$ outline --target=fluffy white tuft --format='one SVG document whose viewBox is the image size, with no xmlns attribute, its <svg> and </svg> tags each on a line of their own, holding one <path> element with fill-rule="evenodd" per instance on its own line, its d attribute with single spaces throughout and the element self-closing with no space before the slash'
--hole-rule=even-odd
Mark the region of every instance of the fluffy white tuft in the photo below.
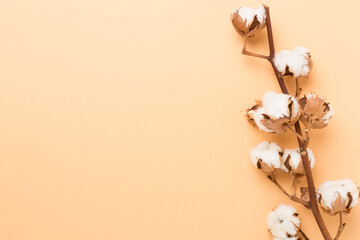
<svg viewBox="0 0 360 240">
<path fill-rule="evenodd" d="M 263 103 L 264 112 L 269 115 L 275 118 L 290 117 L 296 117 L 298 114 L 300 110 L 300 106 L 295 98 L 290 95 L 286 94 L 280 94 L 273 92 L 269 92 L 265 93 L 262 103 Z M 294 109 L 291 116 L 289 116 L 289 100 L 293 101 L 293 105 Z"/>
<path fill-rule="evenodd" d="M 273 237 L 283 239 L 288 239 L 290 234 L 290 237 L 295 237 L 297 234 L 300 227 L 301 222 L 299 218 L 295 208 L 293 206 L 289 205 L 281 204 L 274 210 L 268 215 L 267 222 L 267 226 L 273 236 Z"/>
<path fill-rule="evenodd" d="M 270 166 L 274 167 L 276 169 L 280 168 L 281 164 L 281 157 L 280 153 L 282 153 L 282 149 L 278 144 L 269 142 L 268 141 L 264 141 L 252 149 L 250 151 L 250 155 L 252 163 L 257 167 L 257 164 L 260 159 L 265 163 Z"/>
<path fill-rule="evenodd" d="M 359 194 L 359 189 L 353 181 L 349 179 L 342 179 L 344 180 L 334 181 L 327 181 L 320 185 L 317 190 L 318 194 L 317 196 L 319 199 L 320 195 L 321 195 L 323 202 L 327 208 L 332 209 L 333 204 L 336 200 L 339 196 L 340 197 L 344 200 L 348 201 L 349 198 L 348 193 L 350 193 L 352 198 L 352 201 L 350 207 L 351 208 L 356 206 L 358 202 Z"/>
<path fill-rule="evenodd" d="M 240 8 L 236 10 L 237 14 L 244 20 L 246 20 L 246 27 L 250 27 L 248 26 L 253 22 L 255 15 L 257 18 L 257 20 L 261 23 L 259 24 L 263 24 L 266 18 L 266 15 L 264 6 L 261 5 L 261 6 L 256 9 L 248 7 L 240 7 Z"/>
<path fill-rule="evenodd" d="M 296 78 L 300 76 L 307 76 L 309 73 L 311 69 L 310 51 L 306 48 L 302 46 L 300 46 L 291 50 L 285 49 L 281 50 L 279 53 L 275 54 L 274 61 L 274 63 L 279 72 L 284 73 L 285 73 L 286 69 L 287 66 L 291 72 L 292 72 L 294 77 Z"/>
<path fill-rule="evenodd" d="M 281 170 L 283 170 L 285 172 L 289 172 L 289 169 L 285 166 L 285 162 L 288 157 L 290 156 L 290 160 L 289 160 L 292 167 L 292 171 L 296 170 L 299 166 L 302 160 L 301 161 L 301 156 L 299 148 L 295 148 L 293 149 L 285 149 L 282 157 L 282 161 Z M 313 168 L 315 164 L 315 157 L 311 149 L 307 148 L 308 157 L 309 159 L 311 168 Z"/>
<path fill-rule="evenodd" d="M 272 133 L 275 132 L 271 130 L 264 126 L 261 122 L 264 118 L 263 114 L 265 114 L 266 113 L 264 108 L 262 107 L 261 107 L 257 109 L 253 115 L 254 122 L 255 122 L 259 129 L 269 133 Z"/>
</svg>

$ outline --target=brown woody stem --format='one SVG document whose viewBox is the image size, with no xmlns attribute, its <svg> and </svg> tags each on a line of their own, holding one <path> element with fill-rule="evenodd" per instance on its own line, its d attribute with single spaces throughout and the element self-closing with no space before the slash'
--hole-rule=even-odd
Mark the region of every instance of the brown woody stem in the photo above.
<svg viewBox="0 0 360 240">
<path fill-rule="evenodd" d="M 268 61 L 270 62 L 274 71 L 279 84 L 281 89 L 283 93 L 288 94 L 290 94 L 289 93 L 283 80 L 273 61 L 273 59 L 275 55 L 275 48 L 273 36 L 272 31 L 270 16 L 269 7 L 265 5 L 264 6 L 264 7 L 266 11 L 266 17 L 267 33 L 268 37 L 269 49 L 270 53 Z"/>
<path fill-rule="evenodd" d="M 293 191 L 293 196 L 297 197 L 297 192 L 298 188 L 299 178 L 300 178 L 298 174 L 295 174 L 291 177 L 293 177 L 293 183 L 292 187 Z"/>
<path fill-rule="evenodd" d="M 286 195 L 292 200 L 301 203 L 305 206 L 311 209 L 311 210 L 319 228 L 325 240 L 332 240 L 331 236 L 320 213 L 316 198 L 315 187 L 309 160 L 308 154 L 306 150 L 309 143 L 308 135 L 306 133 L 306 138 L 304 139 L 300 125 L 299 121 L 295 123 L 295 130 L 297 137 L 299 148 L 301 153 L 303 152 L 306 154 L 301 154 L 301 156 L 304 167 L 308 188 L 309 192 L 310 202 L 307 202 L 289 195 L 277 182 L 276 180 L 269 176 L 269 179 L 275 183 L 285 195 Z M 247 52 L 246 47 L 246 38 L 243 53 L 243 54 L 262 58 L 267 59 L 271 64 L 279 85 L 283 94 L 289 94 L 289 92 L 282 77 L 280 73 L 277 69 L 274 63 L 273 59 L 275 55 L 275 48 L 272 30 L 269 7 L 264 5 L 266 12 L 266 21 L 269 49 L 270 53 L 269 57 L 257 54 Z M 340 229 L 335 239 L 338 240 L 339 237 L 345 225 L 346 224 L 342 224 L 339 228 Z"/>
<path fill-rule="evenodd" d="M 301 154 L 302 159 L 305 171 L 306 178 L 309 191 L 310 201 L 310 208 L 323 236 L 325 240 L 333 240 L 330 234 L 320 213 L 316 198 L 315 187 L 309 160 L 308 155 L 306 149 L 307 145 L 307 141 L 303 141 L 301 138 L 297 137 L 299 147 L 301 152 L 305 151 L 304 155 Z M 272 31 L 270 15 L 269 7 L 264 5 L 266 12 L 266 19 L 268 39 L 269 44 L 270 56 L 269 62 L 270 62 L 272 66 L 281 89 L 284 94 L 289 94 L 289 93 L 279 71 L 276 68 L 273 61 L 273 58 L 275 54 L 275 49 L 273 36 Z M 300 123 L 296 121 L 295 126 L 296 132 L 302 137 L 302 133 Z"/>
<path fill-rule="evenodd" d="M 306 144 L 305 147 L 306 145 L 306 149 L 309 143 L 310 135 L 309 137 L 310 128 L 306 127 L 305 130 L 305 137 L 307 140 L 305 144 Z"/>
<path fill-rule="evenodd" d="M 342 212 L 339 213 L 340 215 L 339 214 L 340 218 L 339 216 L 340 221 L 338 231 L 334 240 L 338 240 L 340 236 L 346 225 L 346 223 L 343 223 L 343 216 Z"/>
<path fill-rule="evenodd" d="M 295 196 L 293 196 L 287 193 L 287 191 L 279 184 L 275 178 L 275 176 L 271 173 L 268 177 L 268 179 L 274 183 L 287 197 L 288 198 L 293 201 L 299 203 L 303 205 L 307 208 L 310 208 L 310 203 L 299 198 Z"/>
<path fill-rule="evenodd" d="M 298 97 L 300 94 L 302 89 L 299 87 L 299 83 L 298 78 L 295 79 L 296 83 L 296 86 L 295 97 Z"/>
<path fill-rule="evenodd" d="M 269 56 L 261 55 L 262 54 L 253 53 L 246 50 L 248 49 L 246 49 L 248 37 L 245 37 L 244 46 L 243 44 L 242 54 L 254 57 L 262 58 L 267 59 L 269 59 Z"/>
</svg>

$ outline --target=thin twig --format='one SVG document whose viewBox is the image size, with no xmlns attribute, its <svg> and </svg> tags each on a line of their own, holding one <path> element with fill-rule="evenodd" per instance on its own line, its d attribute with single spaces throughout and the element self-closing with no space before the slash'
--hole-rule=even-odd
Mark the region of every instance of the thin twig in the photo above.
<svg viewBox="0 0 360 240">
<path fill-rule="evenodd" d="M 299 231 L 304 238 L 305 240 L 309 240 L 309 239 L 305 233 L 300 229 L 299 230 Z"/>
<path fill-rule="evenodd" d="M 307 139 L 306 139 L 301 135 L 294 130 L 291 126 L 288 126 L 288 129 L 293 133 L 299 138 L 304 141 L 307 141 Z"/>
<path fill-rule="evenodd" d="M 297 193 L 299 180 L 299 175 L 297 174 L 295 174 L 291 177 L 293 177 L 293 186 L 292 184 L 293 192 L 293 196 L 297 197 Z"/>
<path fill-rule="evenodd" d="M 310 130 L 311 130 L 310 126 L 310 122 L 308 121 L 304 122 L 306 123 L 302 122 L 300 123 L 303 123 L 305 129 L 304 130 L 305 134 L 305 138 L 306 140 L 303 145 L 305 146 L 302 148 L 307 149 L 308 146 L 310 141 Z"/>
<path fill-rule="evenodd" d="M 295 97 L 298 97 L 300 94 L 302 89 L 299 87 L 299 83 L 298 78 L 295 79 L 296 83 L 296 86 Z"/>
<path fill-rule="evenodd" d="M 339 216 L 340 221 L 338 231 L 335 238 L 334 239 L 334 240 L 338 240 L 340 236 L 346 225 L 346 223 L 343 223 L 343 216 L 342 212 L 339 213 L 340 215 L 339 214 L 340 218 Z"/>
<path fill-rule="evenodd" d="M 245 37 L 244 46 L 243 44 L 242 54 L 254 57 L 260 58 L 269 59 L 269 56 L 267 56 L 255 53 L 250 52 L 246 49 L 248 37 Z"/>
<path fill-rule="evenodd" d="M 268 179 L 274 183 L 287 197 L 288 198 L 293 201 L 299 203 L 303 205 L 307 208 L 310 208 L 310 203 L 299 198 L 295 196 L 293 196 L 287 193 L 287 191 L 279 184 L 275 178 L 275 176 L 271 173 L 268 177 Z"/>
</svg>

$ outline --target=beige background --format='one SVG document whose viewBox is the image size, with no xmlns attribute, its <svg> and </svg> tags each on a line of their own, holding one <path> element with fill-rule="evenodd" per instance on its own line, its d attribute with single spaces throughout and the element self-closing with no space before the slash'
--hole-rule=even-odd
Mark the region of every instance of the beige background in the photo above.
<svg viewBox="0 0 360 240">
<path fill-rule="evenodd" d="M 1 0 L 0 6 L 0 240 L 208 240 L 269 239 L 265 219 L 270 210 L 279 203 L 289 201 L 250 164 L 248 150 L 262 140 L 278 141 L 287 147 L 295 147 L 295 139 L 289 132 L 281 137 L 259 132 L 245 121 L 243 111 L 268 90 L 279 91 L 269 63 L 240 55 L 243 41 L 233 29 L 229 19 L 230 12 L 241 5 L 256 7 L 262 2 L 255 0 L 242 1 L 196 0 L 171 1 L 167 0 L 126 1 L 122 0 Z M 314 171 L 316 183 L 348 177 L 360 183 L 359 140 L 360 136 L 358 104 L 360 83 L 358 79 L 360 34 L 358 17 L 359 1 L 323 1 L 305 0 L 299 1 L 269 0 L 277 49 L 302 45 L 311 49 L 314 65 L 311 79 L 303 81 L 304 89 L 314 90 L 331 101 L 335 114 L 328 128 L 314 132 L 310 146 L 318 159 Z M 360 206 L 345 219 L 348 224 L 342 239 L 357 239 L 360 234 Z M 312 239 L 322 239 L 311 215 L 297 204 L 303 220 L 303 228 Z M 254 51 L 268 53 L 264 31 L 248 46 Z M 337 219 L 326 218 L 332 233 L 336 231 Z"/>
</svg>

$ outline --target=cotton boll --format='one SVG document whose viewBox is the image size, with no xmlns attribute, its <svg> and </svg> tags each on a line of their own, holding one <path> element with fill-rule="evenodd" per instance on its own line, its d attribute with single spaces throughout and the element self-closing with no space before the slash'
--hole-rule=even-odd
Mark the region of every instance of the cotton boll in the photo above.
<svg viewBox="0 0 360 240">
<path fill-rule="evenodd" d="M 270 172 L 274 171 L 275 169 L 279 169 L 281 165 L 281 156 L 283 151 L 282 149 L 278 144 L 269 142 L 268 141 L 264 141 L 256 146 L 256 147 L 250 150 L 250 155 L 252 163 L 259 169 L 267 173 Z"/>
<path fill-rule="evenodd" d="M 359 194 L 359 189 L 353 181 L 349 179 L 343 179 L 345 180 L 333 181 L 327 181 L 320 185 L 317 190 L 317 198 L 320 205 L 323 210 L 330 215 L 334 215 L 340 212 L 349 213 L 351 210 L 351 208 L 356 206 L 358 202 Z"/>
<path fill-rule="evenodd" d="M 263 119 L 264 121 L 264 116 L 265 112 L 263 107 L 260 105 L 262 105 L 260 101 L 258 101 L 259 103 L 253 106 L 247 110 L 247 114 L 246 115 L 248 122 L 254 126 L 254 127 L 256 126 L 261 130 L 269 133 L 273 133 L 275 132 L 265 127 L 261 122 Z"/>
<path fill-rule="evenodd" d="M 280 134 L 284 132 L 295 123 L 298 119 L 300 115 L 300 106 L 295 98 L 287 94 L 278 94 L 274 92 L 267 92 L 264 96 L 262 102 L 263 112 L 263 119 L 260 120 L 260 123 L 267 129 L 271 132 L 278 134 Z"/>
<path fill-rule="evenodd" d="M 295 78 L 302 76 L 307 77 L 311 70 L 312 66 L 312 62 L 309 50 L 303 46 L 299 46 L 291 50 L 285 49 L 282 50 L 274 56 L 273 61 L 275 66 L 282 76 L 291 76 Z"/>
<path fill-rule="evenodd" d="M 256 17 L 260 24 L 264 23 L 266 17 L 265 12 L 265 8 L 262 6 L 261 5 L 258 9 L 254 9 L 249 7 L 242 7 L 237 10 L 237 14 L 244 20 L 246 20 L 246 27 L 250 27 L 249 26 L 253 21 L 255 17 Z"/>
<path fill-rule="evenodd" d="M 295 117 L 299 114 L 300 108 L 299 104 L 295 98 L 287 94 L 278 94 L 274 92 L 266 92 L 263 98 L 263 106 L 267 114 L 274 118 L 281 118 L 285 116 L 288 117 Z"/>
<path fill-rule="evenodd" d="M 292 237 L 296 237 L 297 234 L 301 224 L 300 218 L 299 218 L 295 208 L 293 206 L 289 205 L 281 204 L 268 215 L 267 222 L 267 226 L 271 233 L 273 237 L 283 239 L 287 239 Z"/>
<path fill-rule="evenodd" d="M 300 115 L 300 106 L 296 99 L 290 95 L 284 94 L 278 94 L 274 92 L 268 92 L 264 94 L 263 101 L 257 101 L 257 104 L 247 110 L 247 117 L 250 123 L 254 126 L 256 126 L 261 130 L 265 131 L 269 133 L 273 133 L 280 134 L 284 132 L 290 127 L 299 119 Z"/>
<path fill-rule="evenodd" d="M 302 175 L 306 173 L 304 173 L 304 168 L 299 148 L 295 148 L 293 149 L 285 149 L 282 157 L 282 161 L 281 170 L 288 173 L 294 174 L 298 174 Z M 307 148 L 308 158 L 310 162 L 310 167 L 313 168 L 315 164 L 315 157 L 311 149 Z"/>
<path fill-rule="evenodd" d="M 329 103 L 325 101 L 325 98 L 320 97 L 313 93 L 312 93 L 302 97 L 299 101 L 299 103 L 301 107 L 303 113 L 300 119 L 308 128 L 320 129 L 325 127 L 327 126 L 330 119 L 333 115 L 333 110 Z"/>
<path fill-rule="evenodd" d="M 257 9 L 255 9 L 247 7 L 241 7 L 234 11 L 230 16 L 230 18 L 234 27 L 238 33 L 242 36 L 249 37 L 253 37 L 256 33 L 260 31 L 264 28 L 266 23 L 265 24 L 266 15 L 264 6 L 261 6 Z"/>
</svg>

